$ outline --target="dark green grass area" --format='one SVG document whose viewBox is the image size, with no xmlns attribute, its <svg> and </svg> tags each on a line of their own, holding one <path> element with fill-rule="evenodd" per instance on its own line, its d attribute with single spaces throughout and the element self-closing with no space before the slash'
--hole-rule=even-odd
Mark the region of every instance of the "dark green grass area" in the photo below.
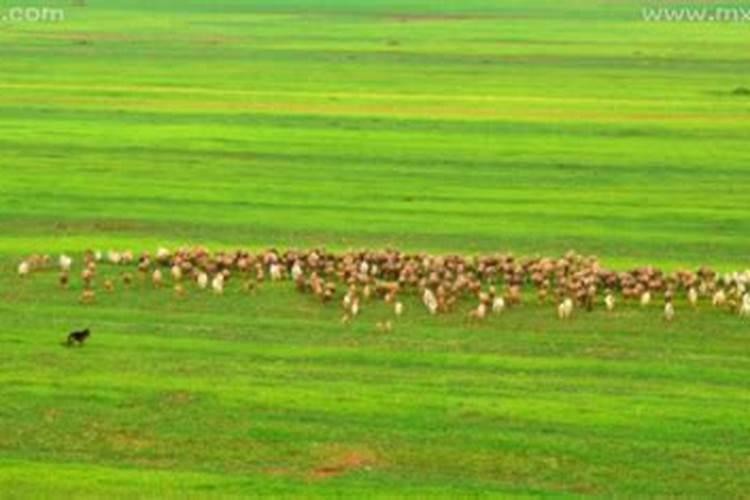
<svg viewBox="0 0 750 500">
<path fill-rule="evenodd" d="M 527 305 L 472 327 L 462 313 L 432 319 L 412 296 L 392 334 L 378 333 L 374 325 L 390 316 L 384 305 L 366 305 L 361 320 L 344 327 L 337 306 L 323 307 L 285 285 L 264 287 L 254 296 L 243 295 L 234 283 L 224 298 L 192 291 L 184 301 L 144 285 L 109 295 L 100 290 L 94 307 L 78 304 L 79 289 L 60 291 L 51 273 L 20 281 L 14 270 L 23 254 L 46 253 L 204 244 L 214 249 L 324 246 L 331 249 L 397 247 L 421 252 L 506 252 L 558 255 L 572 248 L 619 269 L 648 263 L 672 269 L 709 264 L 728 271 L 749 268 L 750 100 L 735 89 L 750 86 L 748 23 L 660 24 L 641 21 L 642 2 L 511 0 L 419 1 L 185 0 L 87 0 L 85 8 L 50 0 L 50 7 L 65 7 L 64 23 L 0 23 L 0 497 L 185 497 L 269 495 L 390 496 L 407 493 L 456 497 L 482 493 L 513 495 L 740 496 L 750 490 L 748 323 L 702 306 L 694 312 L 678 301 L 676 322 L 665 325 L 658 306 L 577 315 L 569 324 L 557 321 L 552 306 Z M 60 346 L 66 332 L 87 326 L 95 331 L 90 344 L 79 350 Z M 12 6 L 40 3 L 14 0 Z"/>
</svg>

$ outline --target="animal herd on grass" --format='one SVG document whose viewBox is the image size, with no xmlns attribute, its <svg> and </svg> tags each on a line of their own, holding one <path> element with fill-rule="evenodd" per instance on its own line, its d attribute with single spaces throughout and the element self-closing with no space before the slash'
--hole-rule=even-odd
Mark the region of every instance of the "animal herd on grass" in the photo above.
<svg viewBox="0 0 750 500">
<path fill-rule="evenodd" d="M 695 271 L 682 270 L 669 273 L 650 266 L 619 272 L 603 268 L 596 257 L 569 252 L 561 258 L 529 257 L 517 258 L 508 253 L 470 257 L 455 255 L 442 256 L 425 253 L 407 253 L 396 250 L 332 252 L 322 249 L 250 252 L 245 250 L 212 252 L 202 247 L 175 249 L 159 248 L 153 255 L 147 251 L 137 256 L 131 251 L 85 251 L 76 270 L 74 258 L 64 254 L 55 259 L 47 255 L 34 255 L 22 260 L 17 270 L 20 277 L 26 278 L 33 273 L 57 269 L 59 286 L 68 288 L 75 276 L 82 282 L 80 300 L 83 304 L 95 304 L 99 281 L 104 291 L 112 293 L 118 286 L 131 287 L 140 284 L 157 288 L 171 286 L 176 297 L 184 297 L 190 289 L 212 291 L 217 295 L 223 295 L 229 281 L 241 282 L 243 291 L 252 292 L 265 282 L 292 281 L 299 292 L 312 295 L 322 303 L 341 302 L 343 323 L 354 321 L 371 302 L 381 301 L 392 307 L 394 317 L 403 316 L 405 309 L 402 297 L 417 293 L 424 307 L 432 315 L 450 313 L 467 301 L 472 305 L 467 317 L 472 321 L 481 321 L 529 301 L 553 305 L 560 320 L 568 320 L 578 311 L 590 311 L 600 307 L 613 312 L 620 304 L 635 303 L 645 308 L 658 300 L 663 301 L 663 318 L 672 322 L 676 313 L 675 301 L 682 296 L 685 307 L 698 308 L 701 303 L 750 319 L 750 271 L 721 274 L 705 266 Z M 117 267 L 116 278 L 99 276 L 102 266 Z M 378 323 L 378 329 L 391 330 L 391 320 Z"/>
</svg>

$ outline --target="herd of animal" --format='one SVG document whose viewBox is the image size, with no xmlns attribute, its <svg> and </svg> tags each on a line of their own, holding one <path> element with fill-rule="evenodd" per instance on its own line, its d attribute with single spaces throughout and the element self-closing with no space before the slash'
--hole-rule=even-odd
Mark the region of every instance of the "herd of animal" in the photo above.
<svg viewBox="0 0 750 500">
<path fill-rule="evenodd" d="M 461 302 L 470 301 L 469 320 L 478 322 L 528 301 L 553 305 L 560 320 L 568 320 L 579 310 L 589 311 L 600 307 L 612 312 L 621 304 L 633 303 L 646 307 L 660 299 L 664 320 L 671 321 L 675 318 L 676 300 L 681 298 L 686 307 L 698 308 L 701 303 L 750 319 L 750 270 L 723 274 L 706 267 L 693 271 L 683 270 L 668 273 L 650 266 L 620 272 L 604 268 L 596 257 L 570 252 L 560 258 L 516 257 L 508 253 L 472 257 L 401 252 L 397 250 L 332 252 L 322 249 L 250 252 L 245 250 L 212 252 L 202 247 L 174 249 L 160 248 L 154 253 L 146 252 L 137 255 L 130 251 L 86 251 L 77 263 L 71 256 L 33 255 L 23 260 L 16 271 L 23 278 L 40 271 L 57 270 L 59 286 L 67 289 L 75 278 L 81 281 L 80 302 L 89 304 L 95 303 L 97 290 L 112 292 L 119 286 L 129 287 L 141 284 L 158 288 L 170 286 L 178 297 L 186 296 L 189 287 L 222 295 L 230 281 L 240 282 L 244 291 L 253 291 L 265 281 L 292 281 L 299 292 L 312 295 L 323 303 L 341 302 L 343 323 L 355 320 L 370 302 L 381 301 L 391 306 L 395 317 L 403 316 L 405 308 L 402 298 L 408 294 L 418 294 L 424 307 L 432 316 L 457 310 Z M 116 278 L 99 278 L 102 265 L 119 267 Z M 377 325 L 379 329 L 390 330 L 393 323 L 387 321 Z"/>
</svg>

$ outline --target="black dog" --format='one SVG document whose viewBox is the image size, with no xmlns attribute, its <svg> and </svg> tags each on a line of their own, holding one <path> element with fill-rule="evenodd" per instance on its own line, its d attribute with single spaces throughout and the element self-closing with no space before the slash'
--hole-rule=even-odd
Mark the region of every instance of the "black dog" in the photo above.
<svg viewBox="0 0 750 500">
<path fill-rule="evenodd" d="M 81 331 L 76 331 L 69 334 L 67 340 L 67 345 L 70 346 L 77 345 L 82 347 L 91 334 L 88 328 Z"/>
</svg>

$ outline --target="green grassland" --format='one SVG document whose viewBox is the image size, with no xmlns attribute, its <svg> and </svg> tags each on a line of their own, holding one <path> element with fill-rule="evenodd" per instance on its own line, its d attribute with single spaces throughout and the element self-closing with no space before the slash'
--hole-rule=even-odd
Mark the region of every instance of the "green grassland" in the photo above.
<svg viewBox="0 0 750 500">
<path fill-rule="evenodd" d="M 750 85 L 750 24 L 663 24 L 642 22 L 640 1 L 229 0 L 88 0 L 86 7 L 68 6 L 62 23 L 0 23 L 0 497 L 186 497 L 251 495 L 554 494 L 735 496 L 750 491 L 750 324 L 702 305 L 690 312 L 680 300 L 675 323 L 664 324 L 657 306 L 578 315 L 568 324 L 557 321 L 552 309 L 529 304 L 474 327 L 460 314 L 432 319 L 413 299 L 392 334 L 380 334 L 373 325 L 389 315 L 385 306 L 372 304 L 351 327 L 339 324 L 339 311 L 293 292 L 290 285 L 266 285 L 249 297 L 234 284 L 223 298 L 191 291 L 184 300 L 141 284 L 100 297 L 95 307 L 77 304 L 80 282 L 61 292 L 51 272 L 20 280 L 14 270 L 23 254 L 130 247 L 136 250 L 201 243 L 216 248 L 321 245 L 336 249 L 396 246 L 407 250 L 560 254 L 570 248 L 600 256 L 609 267 L 654 264 L 671 269 L 708 263 L 726 271 L 749 268 L 750 99 L 732 92 Z M 80 350 L 60 347 L 64 332 L 88 324 L 95 330 L 91 343 Z"/>
</svg>

